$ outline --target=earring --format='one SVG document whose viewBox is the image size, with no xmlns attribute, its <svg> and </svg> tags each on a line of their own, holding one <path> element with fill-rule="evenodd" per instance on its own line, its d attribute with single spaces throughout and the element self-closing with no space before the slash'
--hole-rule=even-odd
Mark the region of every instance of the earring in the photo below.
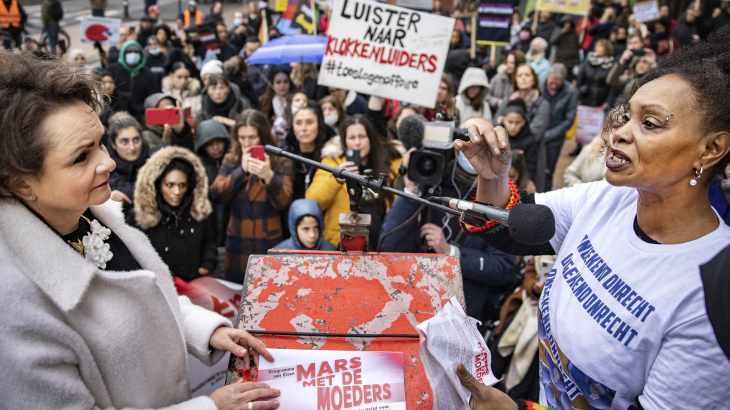
<svg viewBox="0 0 730 410">
<path fill-rule="evenodd" d="M 703 171 L 703 167 L 702 164 L 699 171 L 695 170 L 695 177 L 689 181 L 691 186 L 695 186 L 697 183 L 697 179 L 699 179 L 702 175 Z"/>
<path fill-rule="evenodd" d="M 28 195 L 27 199 L 29 200 L 33 200 L 34 198 L 34 196 L 32 195 Z"/>
</svg>

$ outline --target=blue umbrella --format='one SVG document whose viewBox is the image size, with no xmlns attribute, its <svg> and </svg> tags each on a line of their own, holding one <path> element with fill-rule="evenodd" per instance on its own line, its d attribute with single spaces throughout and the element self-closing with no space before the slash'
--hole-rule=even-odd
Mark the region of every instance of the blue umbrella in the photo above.
<svg viewBox="0 0 730 410">
<path fill-rule="evenodd" d="M 303 35 L 296 36 L 288 36 L 275 39 L 262 46 L 251 55 L 247 60 L 249 64 L 284 64 L 292 62 L 311 63 L 321 63 L 325 52 L 327 36 Z"/>
</svg>

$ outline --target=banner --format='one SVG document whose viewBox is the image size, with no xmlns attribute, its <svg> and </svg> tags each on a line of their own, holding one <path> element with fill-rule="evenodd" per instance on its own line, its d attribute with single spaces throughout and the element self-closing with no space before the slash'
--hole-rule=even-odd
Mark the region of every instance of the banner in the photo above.
<svg viewBox="0 0 730 410">
<path fill-rule="evenodd" d="M 281 395 L 275 399 L 280 402 L 280 409 L 319 410 L 347 409 L 358 410 L 374 409 L 393 410 L 406 410 L 405 399 L 403 353 L 393 352 L 346 351 L 275 349 L 268 349 L 276 361 L 270 362 L 260 357 L 257 381 L 281 391 Z"/>
<path fill-rule="evenodd" d="M 546 11 L 569 14 L 581 15 L 585 15 L 587 14 L 591 4 L 590 0 L 538 0 L 537 5 L 537 9 L 540 11 Z"/>
<path fill-rule="evenodd" d="M 637 22 L 640 23 L 660 19 L 658 4 L 659 3 L 655 0 L 652 1 L 637 3 L 633 6 L 633 11 Z"/>
<path fill-rule="evenodd" d="M 483 3 L 479 5 L 478 12 L 478 26 L 476 36 L 476 43 L 480 45 L 489 45 L 504 46 L 510 44 L 510 29 L 513 10 L 511 1 L 500 2 L 499 0 L 495 0 L 488 3 Z"/>
<path fill-rule="evenodd" d="M 319 76 L 319 84 L 412 103 L 431 108 L 435 107 L 437 93 L 454 25 L 454 19 L 389 5 L 361 0 L 337 0 L 332 12 L 326 49 Z"/>
<path fill-rule="evenodd" d="M 103 45 L 117 45 L 119 37 L 119 32 L 121 27 L 122 21 L 121 19 L 100 17 L 84 16 L 81 21 L 80 34 L 80 41 L 83 43 L 93 43 L 98 42 Z"/>
<path fill-rule="evenodd" d="M 583 144 L 587 144 L 591 142 L 595 136 L 600 134 L 602 132 L 605 116 L 605 111 L 600 107 L 591 107 L 581 105 L 577 107 L 577 128 L 575 134 L 576 141 Z"/>
</svg>

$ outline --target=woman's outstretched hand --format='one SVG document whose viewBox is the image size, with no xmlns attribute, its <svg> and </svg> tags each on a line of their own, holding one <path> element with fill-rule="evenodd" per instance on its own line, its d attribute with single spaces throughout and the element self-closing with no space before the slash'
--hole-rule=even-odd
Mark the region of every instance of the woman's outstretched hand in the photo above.
<svg viewBox="0 0 730 410">
<path fill-rule="evenodd" d="M 245 370 L 249 370 L 250 356 L 254 359 L 255 364 L 258 366 L 259 360 L 259 355 L 263 356 L 267 361 L 273 362 L 274 358 L 267 350 L 265 344 L 244 330 L 227 327 L 219 327 L 213 334 L 210 339 L 209 343 L 213 348 L 230 352 L 243 360 Z"/>
<path fill-rule="evenodd" d="M 508 395 L 495 388 L 487 386 L 481 383 L 469 373 L 463 365 L 459 365 L 457 369 L 457 374 L 461 382 L 472 395 L 469 405 L 471 410 L 518 410 L 517 403 L 511 399 Z"/>
<path fill-rule="evenodd" d="M 490 181 L 507 177 L 511 164 L 512 155 L 509 143 L 509 137 L 506 130 L 502 127 L 493 128 L 490 126 L 485 129 L 479 130 L 473 125 L 468 127 L 468 133 L 470 140 L 467 142 L 459 140 L 454 142 L 454 148 L 464 154 L 481 178 Z"/>
</svg>

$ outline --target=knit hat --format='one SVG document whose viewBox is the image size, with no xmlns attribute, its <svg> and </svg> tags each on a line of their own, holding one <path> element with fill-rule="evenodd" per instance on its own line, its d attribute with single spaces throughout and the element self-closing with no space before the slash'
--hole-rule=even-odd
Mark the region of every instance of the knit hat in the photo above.
<svg viewBox="0 0 730 410">
<path fill-rule="evenodd" d="M 205 74 L 223 74 L 224 72 L 222 62 L 216 59 L 217 60 L 211 60 L 204 64 L 200 72 L 201 79 Z"/>
</svg>

